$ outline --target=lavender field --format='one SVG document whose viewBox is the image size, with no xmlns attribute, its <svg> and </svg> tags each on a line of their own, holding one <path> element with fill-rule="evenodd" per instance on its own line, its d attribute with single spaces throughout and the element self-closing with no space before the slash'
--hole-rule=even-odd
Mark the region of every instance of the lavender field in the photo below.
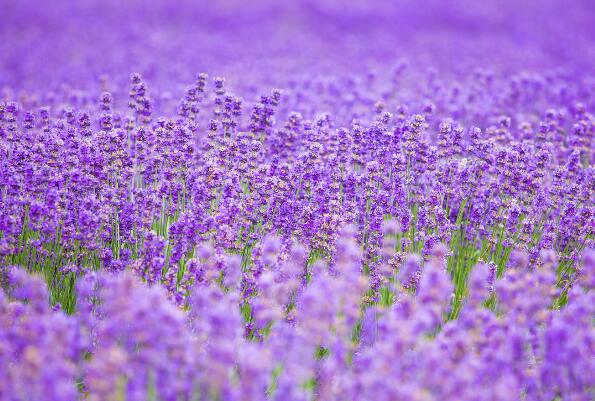
<svg viewBox="0 0 595 401">
<path fill-rule="evenodd" d="M 591 0 L 78 0 L 0 0 L 0 401 L 591 401 L 595 399 L 595 148 L 595 2 Z"/>
</svg>

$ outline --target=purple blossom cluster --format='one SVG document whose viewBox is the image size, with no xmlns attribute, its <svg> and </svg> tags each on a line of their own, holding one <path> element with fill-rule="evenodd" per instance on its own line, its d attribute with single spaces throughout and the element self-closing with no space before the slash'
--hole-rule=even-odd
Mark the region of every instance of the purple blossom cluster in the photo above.
<svg viewBox="0 0 595 401">
<path fill-rule="evenodd" d="M 164 286 L 147 286 L 130 272 L 114 274 L 104 272 L 87 274 L 77 283 L 78 307 L 72 316 L 49 306 L 47 289 L 41 279 L 12 266 L 7 273 L 12 288 L 0 298 L 0 317 L 2 321 L 0 393 L 5 400 L 104 400 L 115 399 L 138 400 L 268 400 L 453 399 L 472 400 L 551 400 L 555 399 L 588 400 L 592 396 L 594 291 L 592 277 L 583 277 L 570 291 L 568 304 L 562 309 L 552 309 L 556 275 L 552 266 L 531 270 L 527 265 L 512 267 L 493 289 L 488 265 L 477 265 L 469 281 L 469 294 L 457 320 L 443 320 L 451 305 L 453 284 L 447 272 L 445 257 L 438 248 L 424 265 L 416 292 L 399 289 L 392 304 L 360 307 L 368 282 L 360 273 L 362 251 L 348 231 L 337 240 L 344 252 L 331 273 L 324 265 L 315 268 L 308 286 L 298 284 L 303 277 L 294 273 L 304 254 L 301 246 L 275 269 L 266 271 L 257 282 L 258 295 L 242 301 L 238 277 L 233 291 L 214 280 L 195 286 L 183 311 L 169 300 Z M 249 336 L 237 302 L 249 302 L 253 305 L 252 332 Z M 595 272 L 595 253 L 588 251 L 581 267 L 586 271 Z M 491 295 L 500 299 L 495 313 L 483 305 Z"/>
<path fill-rule="evenodd" d="M 486 400 L 592 400 L 595 393 L 594 287 L 595 283 L 594 204 L 595 62 L 595 7 L 587 0 L 512 1 L 316 1 L 228 0 L 219 2 L 114 0 L 60 1 L 50 6 L 30 0 L 7 0 L 0 27 L 0 400 L 77 400 L 284 400 Z"/>
</svg>

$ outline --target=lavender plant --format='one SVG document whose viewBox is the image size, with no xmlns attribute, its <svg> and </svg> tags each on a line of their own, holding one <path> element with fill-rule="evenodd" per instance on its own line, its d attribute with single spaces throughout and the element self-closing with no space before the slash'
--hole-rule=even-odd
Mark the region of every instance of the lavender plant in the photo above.
<svg viewBox="0 0 595 401">
<path fill-rule="evenodd" d="M 595 282 L 593 137 L 595 132 L 593 5 L 577 0 L 571 8 L 563 0 L 482 2 L 429 0 L 392 2 L 371 1 L 221 2 L 62 1 L 50 6 L 29 0 L 8 1 L 0 21 L 0 290 L 0 397 L 7 400 L 528 400 L 591 400 L 595 390 L 593 286 Z"/>
</svg>

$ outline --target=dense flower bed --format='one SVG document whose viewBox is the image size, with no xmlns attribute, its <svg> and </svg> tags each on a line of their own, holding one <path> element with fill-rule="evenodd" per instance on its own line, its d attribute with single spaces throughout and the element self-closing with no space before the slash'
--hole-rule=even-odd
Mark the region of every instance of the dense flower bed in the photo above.
<svg viewBox="0 0 595 401">
<path fill-rule="evenodd" d="M 595 392 L 595 292 L 593 137 L 595 132 L 594 36 L 590 25 L 595 9 L 588 1 L 564 2 L 378 1 L 214 2 L 64 1 L 48 6 L 27 0 L 7 2 L 0 24 L 0 400 L 342 400 L 592 400 Z"/>
</svg>

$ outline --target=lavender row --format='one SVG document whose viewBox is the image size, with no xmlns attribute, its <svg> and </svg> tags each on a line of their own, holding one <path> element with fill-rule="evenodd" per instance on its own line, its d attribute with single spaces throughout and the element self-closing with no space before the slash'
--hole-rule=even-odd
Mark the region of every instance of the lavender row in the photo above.
<svg viewBox="0 0 595 401">
<path fill-rule="evenodd" d="M 457 285 L 457 302 L 461 300 L 465 279 L 475 262 L 494 262 L 500 276 L 514 248 L 528 252 L 530 265 L 536 267 L 541 250 L 552 250 L 559 258 L 558 277 L 569 286 L 574 276 L 573 266 L 583 248 L 592 244 L 593 170 L 590 165 L 594 118 L 577 99 L 568 106 L 558 99 L 559 109 L 549 109 L 535 125 L 526 120 L 513 127 L 511 118 L 499 113 L 485 118 L 495 122 L 483 130 L 474 125 L 466 129 L 452 118 L 437 118 L 432 104 L 413 114 L 404 105 L 389 113 L 388 101 L 378 101 L 362 118 L 352 118 L 350 127 L 336 127 L 332 114 L 324 113 L 309 121 L 298 112 L 283 113 L 281 90 L 262 96 L 245 117 L 241 99 L 227 92 L 222 78 L 213 79 L 214 90 L 207 90 L 207 76 L 200 73 L 179 103 L 177 118 L 153 117 L 153 101 L 141 76 L 132 74 L 127 110 L 117 110 L 109 92 L 104 92 L 95 104 L 84 104 L 88 109 L 66 106 L 54 111 L 45 106 L 36 111 L 14 102 L 3 103 L 0 116 L 2 131 L 2 233 L 0 249 L 7 264 L 19 263 L 46 275 L 54 301 L 64 303 L 68 311 L 72 306 L 73 280 L 82 272 L 101 268 L 112 272 L 132 268 L 149 283 L 166 282 L 172 296 L 181 303 L 190 283 L 202 280 L 188 270 L 197 254 L 207 245 L 221 258 L 228 253 L 242 254 L 242 265 L 252 265 L 252 253 L 266 234 L 277 233 L 285 249 L 295 239 L 309 248 L 309 264 L 322 256 L 332 261 L 337 256 L 333 245 L 340 227 L 353 224 L 364 253 L 363 265 L 371 277 L 372 300 L 377 301 L 380 289 L 409 252 L 427 256 L 436 243 L 450 246 L 448 269 Z M 303 101 L 297 96 L 285 108 L 292 109 Z"/>
<path fill-rule="evenodd" d="M 1 344 L 0 394 L 7 400 L 68 400 L 85 399 L 167 400 L 214 399 L 237 400 L 310 400 L 409 399 L 508 400 L 521 398 L 526 400 L 589 399 L 592 386 L 594 252 L 585 254 L 583 269 L 591 273 L 573 287 L 569 303 L 562 311 L 549 308 L 555 295 L 555 260 L 551 259 L 541 268 L 532 272 L 522 258 L 495 284 L 489 265 L 476 265 L 469 280 L 470 292 L 457 320 L 443 322 L 450 307 L 453 285 L 447 273 L 444 250 L 438 247 L 423 267 L 416 291 L 404 289 L 408 282 L 399 277 L 393 304 L 360 309 L 368 282 L 360 273 L 361 251 L 350 231 L 344 232 L 337 243 L 342 252 L 333 273 L 318 263 L 312 270 L 308 286 L 304 286 L 302 265 L 306 256 L 303 247 L 293 247 L 287 260 L 262 273 L 257 279 L 258 295 L 251 298 L 253 335 L 247 336 L 238 302 L 242 295 L 239 260 L 232 256 L 224 263 L 225 279 L 219 283 L 216 275 L 194 288 L 183 311 L 169 301 L 163 286 L 145 286 L 129 272 L 116 274 L 90 273 L 77 283 L 78 308 L 72 316 L 47 305 L 48 293 L 43 281 L 15 267 L 8 271 L 11 290 L 1 296 L 0 318 L 4 326 Z M 484 302 L 495 295 L 498 299 L 497 315 L 483 306 Z M 203 264 L 204 270 L 219 272 L 216 261 L 206 258 Z"/>
</svg>

